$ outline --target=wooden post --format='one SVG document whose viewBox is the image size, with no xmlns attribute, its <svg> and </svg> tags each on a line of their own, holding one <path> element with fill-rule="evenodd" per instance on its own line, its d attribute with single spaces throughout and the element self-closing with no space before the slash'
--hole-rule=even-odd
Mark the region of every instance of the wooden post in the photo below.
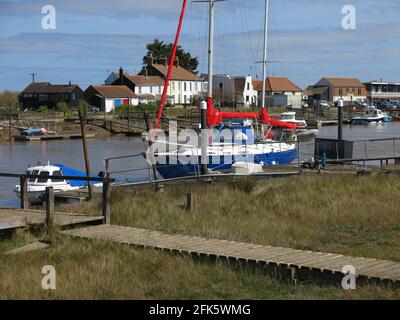
<svg viewBox="0 0 400 320">
<path fill-rule="evenodd" d="M 87 141 L 86 136 L 86 117 L 84 113 L 86 113 L 86 110 L 83 110 L 79 109 L 79 117 L 81 129 L 83 148 L 84 156 L 86 172 L 86 176 L 89 177 L 90 175 L 90 163 L 88 155 Z M 89 196 L 88 198 L 91 199 L 92 197 L 92 185 L 90 181 L 87 182 L 88 186 L 88 190 Z"/>
<path fill-rule="evenodd" d="M 149 114 L 145 111 L 144 112 L 144 117 L 147 133 L 147 137 L 149 145 L 150 147 L 152 143 L 152 137 L 149 137 L 150 134 L 151 126 L 149 118 Z M 157 180 L 157 175 L 156 168 L 154 164 L 152 164 L 152 169 L 154 180 Z M 155 132 L 154 134 L 156 134 Z"/>
<path fill-rule="evenodd" d="M 9 111 L 8 109 L 9 113 L 9 142 L 11 145 L 12 141 L 12 118 L 11 109 L 11 105 L 9 102 Z"/>
<path fill-rule="evenodd" d="M 197 194 L 193 192 L 189 192 L 188 194 L 187 192 L 187 210 L 192 211 L 196 208 L 197 196 Z"/>
<path fill-rule="evenodd" d="M 27 189 L 27 176 L 20 176 L 20 208 L 23 209 L 28 209 Z"/>
<path fill-rule="evenodd" d="M 111 206 L 111 186 L 109 178 L 109 175 L 107 175 L 106 178 L 107 179 L 103 181 L 103 185 L 102 204 L 102 208 L 103 220 L 105 224 L 110 224 Z"/>
<path fill-rule="evenodd" d="M 54 202 L 54 192 L 52 187 L 46 187 L 45 197 L 46 207 L 46 213 L 45 226 L 48 233 L 52 228 L 53 224 Z"/>
</svg>

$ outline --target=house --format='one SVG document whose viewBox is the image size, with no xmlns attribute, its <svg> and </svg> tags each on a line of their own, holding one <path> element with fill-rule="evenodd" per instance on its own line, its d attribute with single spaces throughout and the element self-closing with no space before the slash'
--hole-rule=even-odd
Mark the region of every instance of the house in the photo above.
<svg viewBox="0 0 400 320">
<path fill-rule="evenodd" d="M 238 76 L 232 77 L 226 74 L 222 74 L 218 75 L 213 75 L 213 96 L 215 101 L 219 101 L 221 104 L 226 105 L 233 104 L 234 106 L 241 105 L 246 107 L 253 106 L 257 106 L 257 91 L 253 87 L 253 82 L 251 76 Z"/>
<path fill-rule="evenodd" d="M 83 92 L 79 86 L 71 83 L 63 85 L 53 85 L 49 82 L 32 82 L 21 92 L 20 99 L 24 109 L 37 109 L 41 106 L 46 106 L 50 108 L 55 108 L 58 103 L 62 102 L 66 103 L 70 107 L 77 107 L 83 98 Z"/>
<path fill-rule="evenodd" d="M 112 85 L 101 85 L 99 86 L 90 86 L 85 90 L 84 95 L 85 100 L 89 103 L 90 106 L 99 108 L 102 111 L 109 112 L 113 111 L 117 107 L 123 105 L 138 105 L 139 101 L 139 97 L 130 89 L 126 86 Z"/>
<path fill-rule="evenodd" d="M 336 78 L 324 77 L 313 86 L 313 89 L 323 88 L 318 93 L 322 99 L 331 102 L 335 103 L 339 100 L 343 100 L 344 102 L 357 101 L 364 101 L 367 96 L 367 92 L 366 87 L 359 79 L 355 78 Z"/>
<path fill-rule="evenodd" d="M 202 96 L 204 91 L 206 91 L 206 83 L 203 78 L 187 70 L 179 65 L 179 60 L 176 59 L 173 66 L 168 90 L 168 94 L 171 98 L 174 104 L 184 105 L 193 103 L 199 96 Z M 151 77 L 160 77 L 164 81 L 166 80 L 169 66 L 168 59 L 164 58 L 156 63 L 154 63 L 152 59 L 151 63 L 145 66 L 139 74 L 140 76 Z"/>
<path fill-rule="evenodd" d="M 111 82 L 110 85 L 125 85 L 129 88 L 136 94 L 139 96 L 139 103 L 155 103 L 161 100 L 161 96 L 164 88 L 165 81 L 159 76 L 149 76 L 147 73 L 147 69 L 145 70 L 143 75 L 130 75 L 122 70 L 121 66 L 118 76 L 112 81 L 114 73 L 113 73 L 107 78 L 106 82 Z M 174 103 L 170 96 L 168 100 L 170 103 Z"/>
<path fill-rule="evenodd" d="M 400 99 L 400 83 L 388 82 L 376 81 L 366 82 L 365 84 L 367 92 L 367 97 L 370 101 L 377 102 L 384 100 L 396 100 Z"/>
<path fill-rule="evenodd" d="M 301 109 L 302 104 L 303 90 L 287 78 L 285 77 L 267 77 L 265 84 L 265 91 L 266 98 L 265 105 L 273 107 L 281 107 L 285 108 L 289 107 L 293 109 Z M 258 92 L 258 104 L 261 105 L 262 103 L 262 97 L 263 85 L 262 80 L 254 80 L 253 85 L 254 89 Z"/>
</svg>

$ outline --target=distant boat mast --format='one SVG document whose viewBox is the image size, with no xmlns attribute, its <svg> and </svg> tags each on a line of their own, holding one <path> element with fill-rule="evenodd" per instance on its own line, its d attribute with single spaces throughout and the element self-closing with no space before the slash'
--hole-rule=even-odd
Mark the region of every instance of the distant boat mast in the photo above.
<svg viewBox="0 0 400 320">
<path fill-rule="evenodd" d="M 262 109 L 266 108 L 265 107 L 266 93 L 266 67 L 267 61 L 268 41 L 268 26 L 269 6 L 269 0 L 265 0 L 265 8 L 264 29 L 264 40 L 263 57 L 262 66 L 263 64 L 262 71 L 263 86 L 262 95 Z"/>
</svg>

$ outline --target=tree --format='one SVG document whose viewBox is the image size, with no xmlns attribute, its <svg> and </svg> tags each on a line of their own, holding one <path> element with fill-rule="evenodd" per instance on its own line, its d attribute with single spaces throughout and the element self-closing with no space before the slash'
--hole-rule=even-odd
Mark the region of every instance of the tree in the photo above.
<svg viewBox="0 0 400 320">
<path fill-rule="evenodd" d="M 18 94 L 13 92 L 8 91 L 4 91 L 4 92 L 0 94 L 0 109 L 9 111 L 8 110 L 11 105 L 11 110 L 15 111 L 18 110 L 19 106 L 19 103 Z"/>
<path fill-rule="evenodd" d="M 148 43 L 146 47 L 147 49 L 147 55 L 143 57 L 143 64 L 150 64 L 151 57 L 156 61 L 166 57 L 169 58 L 172 52 L 173 44 L 167 44 L 157 38 L 151 43 Z M 198 72 L 197 70 L 199 62 L 197 57 L 192 57 L 190 53 L 183 50 L 182 46 L 178 46 L 176 54 L 179 60 L 179 65 L 188 70 L 194 73 Z"/>
<path fill-rule="evenodd" d="M 64 116 L 69 112 L 69 108 L 67 104 L 68 103 L 63 102 L 59 102 L 58 104 L 57 102 L 56 109 L 57 111 L 62 112 Z"/>
</svg>

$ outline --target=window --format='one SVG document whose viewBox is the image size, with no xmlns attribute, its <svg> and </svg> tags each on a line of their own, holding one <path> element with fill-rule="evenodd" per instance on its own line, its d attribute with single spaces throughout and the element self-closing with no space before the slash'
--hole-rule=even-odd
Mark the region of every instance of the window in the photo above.
<svg viewBox="0 0 400 320">
<path fill-rule="evenodd" d="M 28 171 L 27 173 L 31 175 L 38 175 L 39 171 L 38 170 L 34 170 L 30 172 Z M 29 182 L 35 182 L 36 178 L 29 178 Z"/>
<path fill-rule="evenodd" d="M 251 84 L 247 83 L 247 90 L 250 90 L 250 85 Z"/>
<path fill-rule="evenodd" d="M 33 96 L 33 94 L 24 94 L 24 98 L 32 98 Z"/>
<path fill-rule="evenodd" d="M 46 94 L 39 94 L 39 101 L 48 101 L 48 95 Z"/>
<path fill-rule="evenodd" d="M 186 104 L 186 101 L 187 97 L 188 96 L 184 95 L 184 99 L 183 103 Z"/>
<path fill-rule="evenodd" d="M 184 91 L 188 90 L 187 89 L 187 84 L 188 83 L 184 82 Z"/>
<path fill-rule="evenodd" d="M 190 91 L 192 91 L 192 82 L 190 82 Z"/>
<path fill-rule="evenodd" d="M 58 176 L 62 176 L 62 175 L 61 171 L 54 171 L 52 175 L 55 176 L 60 177 Z M 61 182 L 64 180 L 53 179 L 50 181 L 55 182 Z"/>
<path fill-rule="evenodd" d="M 72 100 L 76 100 L 76 96 L 75 93 L 72 93 Z"/>
<path fill-rule="evenodd" d="M 39 178 L 37 182 L 40 183 L 47 183 L 48 179 L 47 180 L 47 176 L 49 176 L 49 172 L 47 171 L 42 171 L 39 173 L 40 174 L 38 175 L 43 177 Z"/>
<path fill-rule="evenodd" d="M 343 88 L 339 88 L 339 96 L 343 96 Z"/>
<path fill-rule="evenodd" d="M 249 96 L 246 96 L 246 102 L 249 102 Z"/>
<path fill-rule="evenodd" d="M 362 94 L 362 90 L 360 87 L 358 90 L 358 95 L 361 96 Z"/>
</svg>

